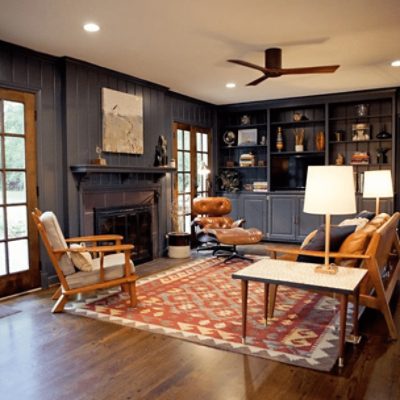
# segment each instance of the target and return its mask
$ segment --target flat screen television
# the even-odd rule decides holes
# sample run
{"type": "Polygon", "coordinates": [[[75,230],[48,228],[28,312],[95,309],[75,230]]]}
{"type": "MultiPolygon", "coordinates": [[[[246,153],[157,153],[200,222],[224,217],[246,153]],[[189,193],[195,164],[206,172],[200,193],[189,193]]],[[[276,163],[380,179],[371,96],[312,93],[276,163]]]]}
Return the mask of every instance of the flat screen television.
{"type": "Polygon", "coordinates": [[[271,175],[270,190],[304,190],[305,188],[307,173],[307,169],[309,165],[324,165],[324,155],[319,154],[313,155],[308,154],[306,155],[292,154],[294,155],[275,155],[271,157],[271,175]]]}

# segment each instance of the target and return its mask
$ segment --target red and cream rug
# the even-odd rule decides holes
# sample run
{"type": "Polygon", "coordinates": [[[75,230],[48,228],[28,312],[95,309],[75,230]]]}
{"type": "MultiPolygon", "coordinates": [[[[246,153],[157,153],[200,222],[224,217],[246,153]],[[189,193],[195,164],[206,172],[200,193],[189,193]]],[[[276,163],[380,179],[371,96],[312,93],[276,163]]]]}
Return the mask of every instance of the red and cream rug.
{"type": "Polygon", "coordinates": [[[227,263],[220,259],[211,258],[192,261],[185,265],[174,268],[140,279],[137,286],[138,298],[138,307],[133,309],[128,306],[129,300],[126,294],[115,291],[94,300],[70,304],[69,311],[81,315],[186,340],[203,345],[240,353],[251,355],[318,370],[329,371],[336,362],[338,354],[338,305],[334,298],[283,286],[279,287],[274,318],[269,320],[266,327],[263,317],[263,285],[256,282],[249,282],[248,319],[246,344],[242,344],[241,335],[241,292],[240,281],[231,278],[232,273],[248,265],[247,261],[237,260],[227,263]]]}

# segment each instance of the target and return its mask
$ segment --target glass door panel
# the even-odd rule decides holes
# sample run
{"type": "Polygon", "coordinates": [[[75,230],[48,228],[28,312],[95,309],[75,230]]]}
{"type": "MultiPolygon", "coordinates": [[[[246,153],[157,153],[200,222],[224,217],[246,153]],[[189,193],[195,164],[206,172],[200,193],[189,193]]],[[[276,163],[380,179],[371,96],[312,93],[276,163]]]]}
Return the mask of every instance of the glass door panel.
{"type": "Polygon", "coordinates": [[[176,123],[174,126],[174,156],[177,160],[177,171],[174,194],[175,201],[178,206],[178,213],[179,229],[187,233],[191,232],[191,206],[194,197],[201,196],[208,196],[210,187],[209,182],[209,166],[210,162],[209,153],[211,135],[209,130],[194,127],[187,125],[176,123]]]}
{"type": "Polygon", "coordinates": [[[38,250],[37,245],[37,234],[30,229],[29,223],[28,212],[36,206],[35,124],[34,119],[34,95],[15,91],[0,89],[0,277],[0,296],[6,295],[39,286],[38,250]],[[28,182],[26,176],[30,177],[28,182]]]}

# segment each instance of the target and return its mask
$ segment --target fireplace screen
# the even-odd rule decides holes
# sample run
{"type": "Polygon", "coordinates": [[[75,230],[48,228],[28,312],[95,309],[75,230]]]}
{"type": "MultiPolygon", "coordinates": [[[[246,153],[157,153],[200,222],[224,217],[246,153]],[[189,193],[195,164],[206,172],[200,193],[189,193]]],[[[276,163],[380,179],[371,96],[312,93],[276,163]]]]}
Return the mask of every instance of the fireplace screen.
{"type": "MultiPolygon", "coordinates": [[[[139,206],[96,208],[94,210],[94,228],[95,234],[118,234],[124,237],[123,243],[134,244],[133,255],[132,259],[136,265],[153,259],[152,248],[153,250],[152,237],[152,207],[149,205],[137,205],[139,206]]],[[[108,244],[104,242],[101,244],[108,244]]]]}

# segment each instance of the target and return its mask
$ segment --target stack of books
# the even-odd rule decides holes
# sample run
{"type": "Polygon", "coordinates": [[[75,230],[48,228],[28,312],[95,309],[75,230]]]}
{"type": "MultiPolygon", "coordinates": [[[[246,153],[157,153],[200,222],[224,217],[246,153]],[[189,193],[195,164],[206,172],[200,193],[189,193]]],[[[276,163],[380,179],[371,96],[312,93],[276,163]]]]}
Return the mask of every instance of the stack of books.
{"type": "Polygon", "coordinates": [[[354,152],[351,157],[351,164],[356,165],[362,165],[369,164],[370,158],[369,154],[366,152],[354,152]]]}
{"type": "Polygon", "coordinates": [[[253,185],[253,191],[256,192],[267,192],[268,190],[268,182],[260,181],[258,182],[254,182],[253,185]]]}

